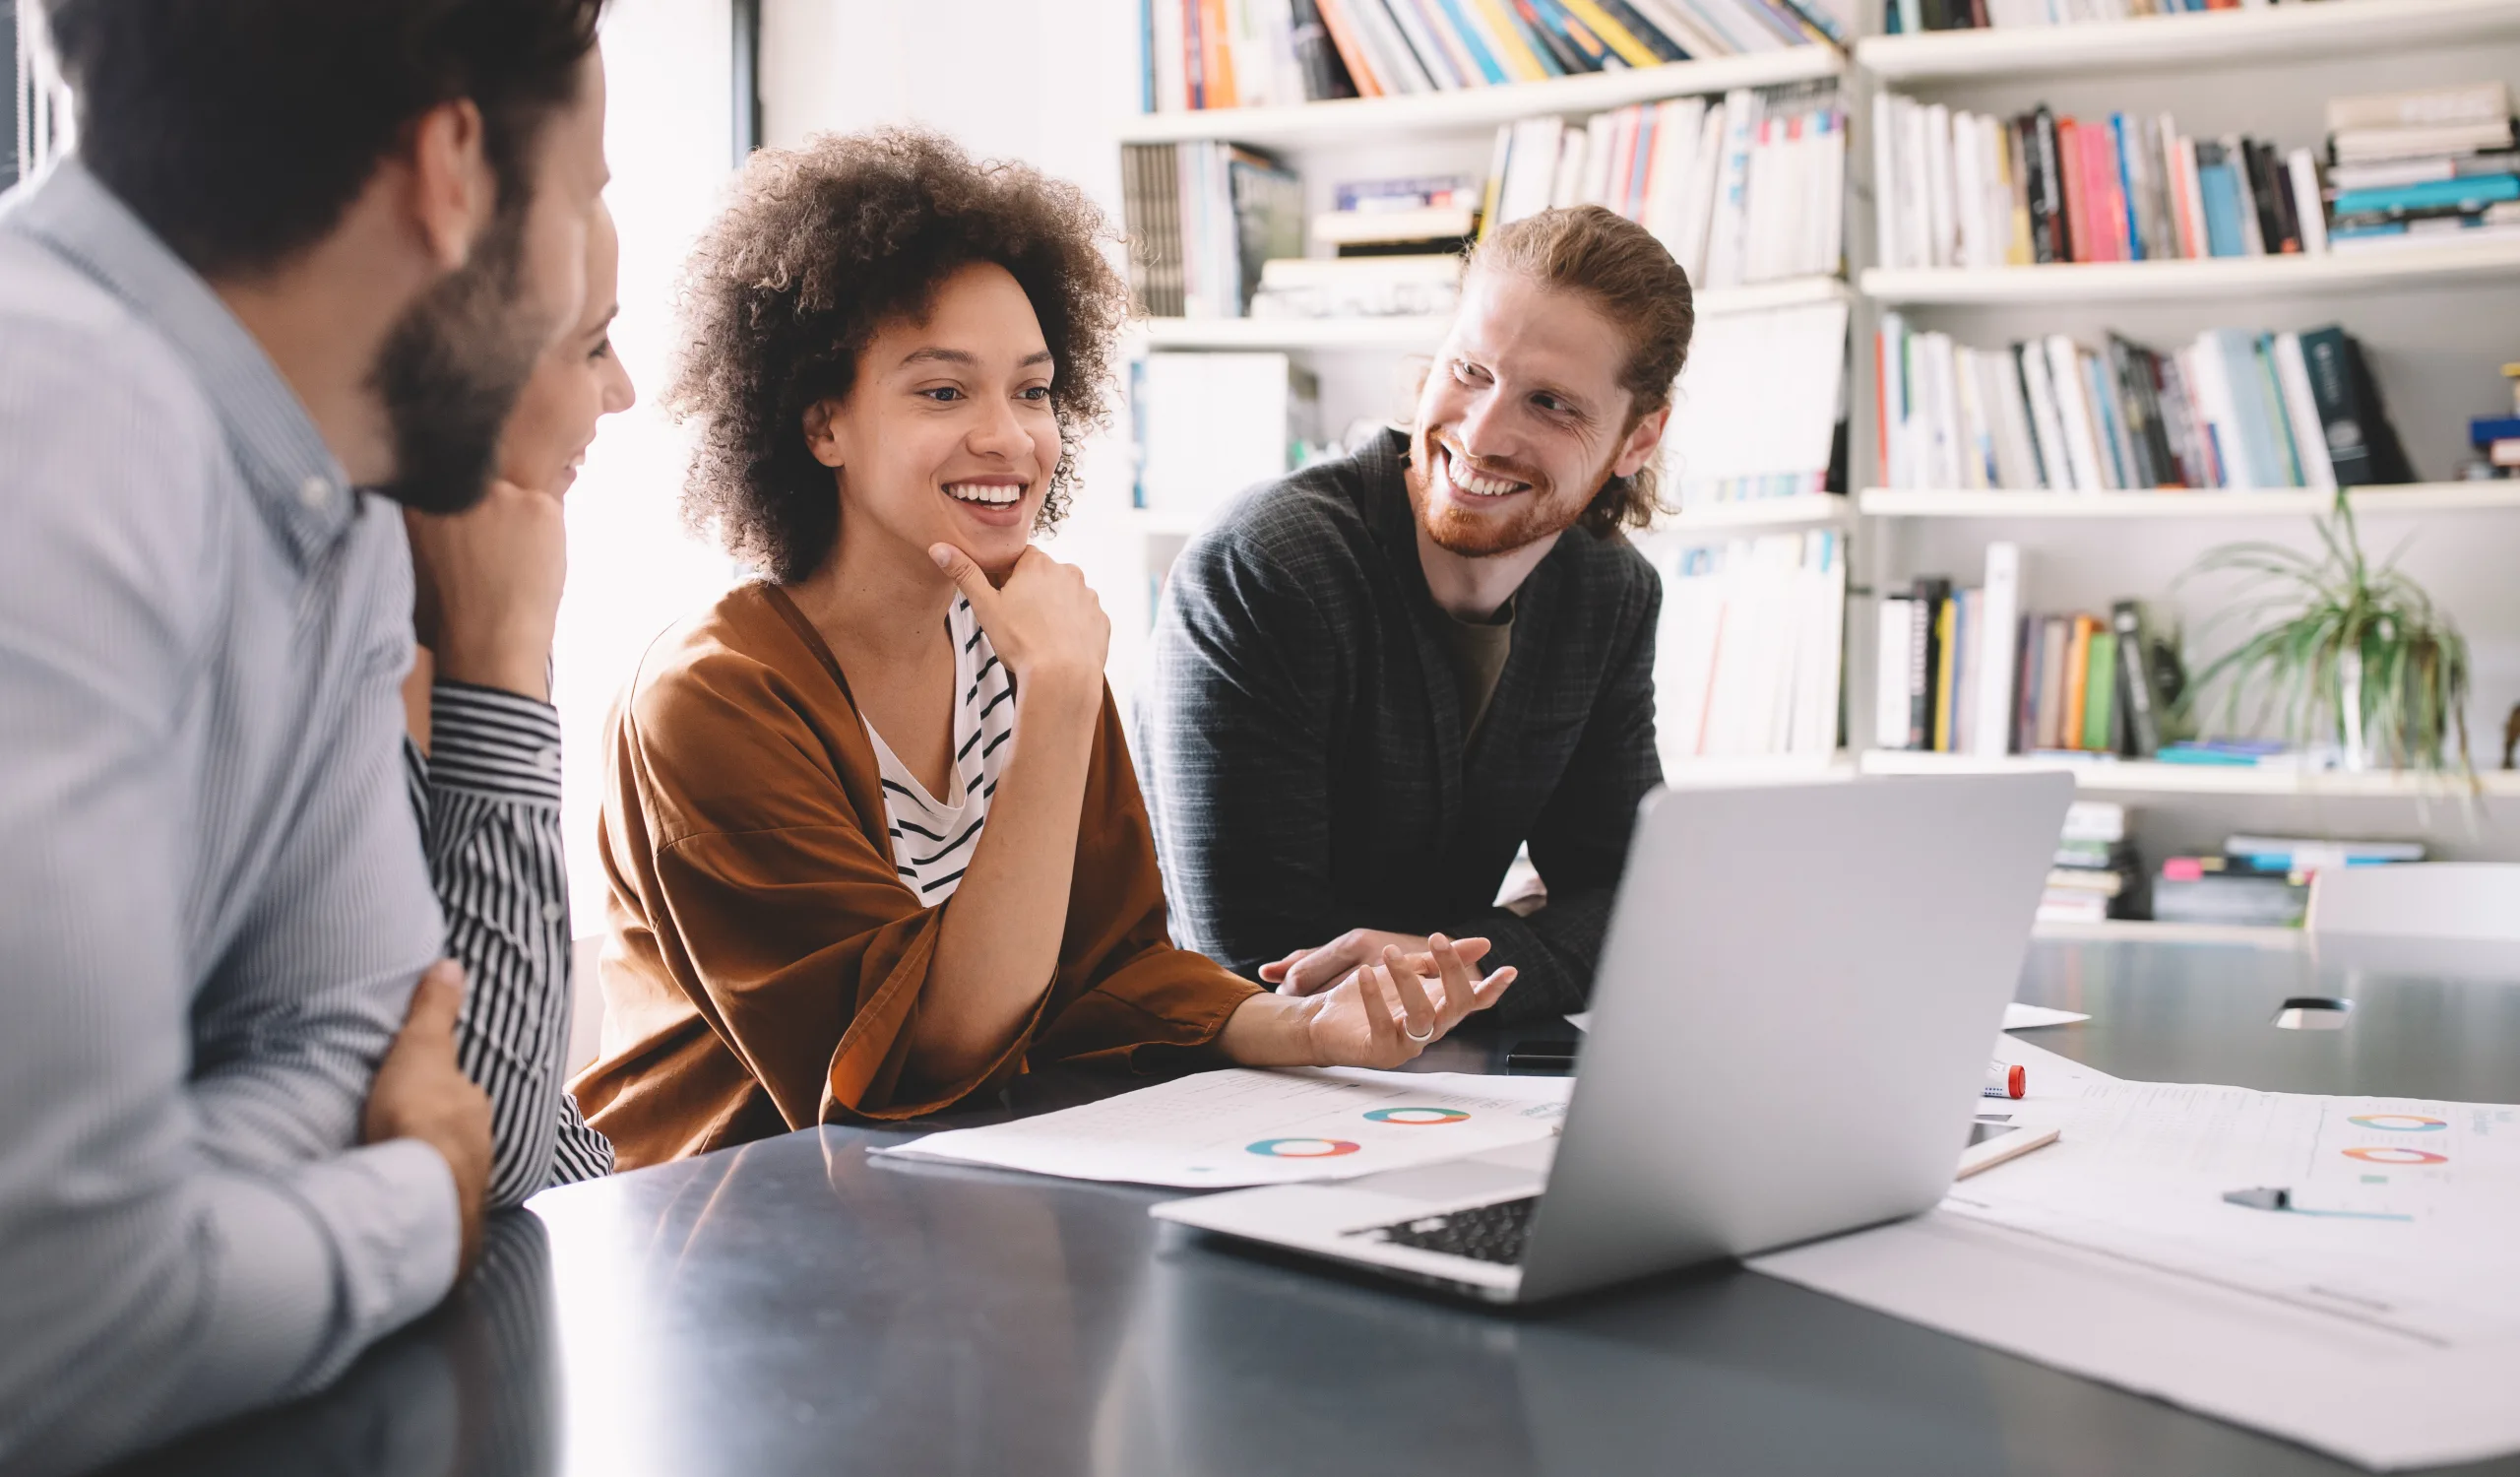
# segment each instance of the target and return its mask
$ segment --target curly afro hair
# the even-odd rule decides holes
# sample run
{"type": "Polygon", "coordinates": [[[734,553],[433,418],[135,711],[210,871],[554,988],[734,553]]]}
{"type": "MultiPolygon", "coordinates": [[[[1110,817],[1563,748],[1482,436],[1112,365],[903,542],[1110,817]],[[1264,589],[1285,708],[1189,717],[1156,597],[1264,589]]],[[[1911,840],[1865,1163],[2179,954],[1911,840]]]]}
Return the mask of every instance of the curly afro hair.
{"type": "Polygon", "coordinates": [[[800,581],[821,564],[837,541],[841,511],[832,471],[812,458],[803,433],[803,413],[815,403],[850,394],[862,353],[883,322],[925,317],[940,284],[973,262],[996,263],[1017,280],[1033,305],[1055,366],[1050,396],[1064,450],[1036,526],[1047,529],[1067,511],[1077,439],[1106,419],[1116,337],[1127,310],[1127,288],[1102,255],[1101,242],[1115,238],[1104,217],[1079,188],[1018,163],[977,161],[951,140],[914,128],[884,128],[862,134],[817,136],[798,149],[756,151],[734,181],[730,203],[701,237],[686,266],[681,300],[681,346],[662,403],[679,420],[699,422],[699,439],[682,496],[684,521],[780,584],[800,581]]]}

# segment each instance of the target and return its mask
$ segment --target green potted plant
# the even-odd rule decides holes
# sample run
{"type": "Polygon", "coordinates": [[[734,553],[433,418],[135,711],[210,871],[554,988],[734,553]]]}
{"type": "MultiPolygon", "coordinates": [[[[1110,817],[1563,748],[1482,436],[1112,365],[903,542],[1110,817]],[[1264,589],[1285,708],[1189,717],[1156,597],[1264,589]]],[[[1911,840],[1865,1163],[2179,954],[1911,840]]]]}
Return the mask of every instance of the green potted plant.
{"type": "Polygon", "coordinates": [[[2181,704],[2193,712],[2219,687],[2223,731],[2271,733],[2299,748],[2334,741],[2348,770],[2393,769],[2475,781],[2464,713],[2472,673],[2466,640],[2426,592],[2398,568],[2396,555],[2375,567],[2364,553],[2350,502],[2341,491],[2331,514],[2314,520],[2324,551],[2313,553],[2259,540],[2210,549],[2181,580],[2209,573],[2239,575],[2240,599],[2212,619],[2247,619],[2252,633],[2202,672],[2181,704]],[[2245,728],[2238,726],[2245,698],[2256,698],[2245,728]]]}

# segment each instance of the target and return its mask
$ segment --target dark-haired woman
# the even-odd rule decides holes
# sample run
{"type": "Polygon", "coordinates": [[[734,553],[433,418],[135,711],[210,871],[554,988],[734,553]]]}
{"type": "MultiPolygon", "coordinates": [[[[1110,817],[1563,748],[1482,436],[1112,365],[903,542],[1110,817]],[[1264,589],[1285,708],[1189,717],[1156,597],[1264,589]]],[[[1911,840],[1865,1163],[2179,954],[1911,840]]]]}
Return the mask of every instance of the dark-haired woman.
{"type": "Polygon", "coordinates": [[[1019,166],[978,163],[932,135],[892,130],[757,155],[693,260],[685,356],[666,401],[702,430],[687,510],[764,574],[649,651],[615,716],[602,838],[611,881],[603,1057],[574,1087],[627,1168],[830,1120],[901,1119],[939,1111],[1041,1062],[1089,1060],[1142,1070],[1206,1063],[1396,1065],[1504,991],[1511,972],[1472,978],[1484,941],[1436,939],[1425,956],[1389,955],[1321,996],[1278,996],[1170,942],[1146,813],[1102,674],[1109,625],[1079,574],[1029,544],[1063,509],[1072,438],[1100,418],[1125,292],[1097,248],[1102,221],[1079,191],[1019,166]]]}

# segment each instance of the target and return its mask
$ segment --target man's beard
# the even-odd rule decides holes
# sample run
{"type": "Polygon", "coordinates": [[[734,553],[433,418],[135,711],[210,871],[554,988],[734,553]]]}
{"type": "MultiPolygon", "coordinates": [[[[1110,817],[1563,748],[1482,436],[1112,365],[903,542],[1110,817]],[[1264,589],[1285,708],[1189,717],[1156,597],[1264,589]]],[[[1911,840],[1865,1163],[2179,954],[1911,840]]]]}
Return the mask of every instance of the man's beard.
{"type": "Polygon", "coordinates": [[[1434,506],[1432,482],[1436,458],[1445,455],[1434,442],[1431,431],[1422,426],[1412,432],[1410,462],[1402,471],[1418,524],[1437,546],[1463,557],[1487,557],[1508,553],[1563,532],[1578,521],[1608,477],[1606,465],[1580,496],[1566,496],[1542,471],[1515,463],[1490,460],[1483,465],[1498,476],[1530,484],[1530,491],[1514,495],[1525,500],[1519,511],[1509,518],[1483,517],[1462,510],[1448,497],[1440,507],[1434,506]]]}
{"type": "Polygon", "coordinates": [[[383,400],[394,444],[396,471],[393,482],[379,489],[407,507],[431,514],[461,513],[478,502],[486,490],[503,428],[554,325],[520,309],[526,209],[502,205],[468,264],[432,288],[395,324],[373,369],[370,382],[383,400]]]}

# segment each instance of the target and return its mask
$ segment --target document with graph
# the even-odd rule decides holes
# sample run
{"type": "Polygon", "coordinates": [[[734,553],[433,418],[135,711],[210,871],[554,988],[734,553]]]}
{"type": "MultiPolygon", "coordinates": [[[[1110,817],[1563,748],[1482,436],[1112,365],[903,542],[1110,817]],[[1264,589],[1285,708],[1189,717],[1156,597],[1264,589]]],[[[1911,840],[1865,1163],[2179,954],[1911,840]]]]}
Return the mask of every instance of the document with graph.
{"type": "Polygon", "coordinates": [[[1753,1259],[1754,1269],[1898,1316],[2384,1469],[2477,1459],[2520,1450],[2520,1407],[2510,1378],[2520,1361],[2520,1107],[2419,1099],[2293,1095],[2223,1086],[2122,1081],[2007,1038],[1997,1054],[2028,1065],[2032,1096],[2008,1110],[2016,1123],[2060,1128],[2058,1143],[1959,1185],[1926,1216],[1753,1259]]]}
{"type": "Polygon", "coordinates": [[[1953,1188],[1943,1209],[2047,1239],[2133,1259],[2331,1317],[2390,1330],[2438,1348],[2520,1337],[2520,1107],[2408,1099],[2309,1096],[2219,1086],[2111,1081],[2093,1082],[2080,1097],[2024,1105],[2015,1122],[2060,1127],[2060,1142],[2048,1151],[1953,1188]],[[2280,1189],[2286,1209],[2257,1208],[2227,1197],[2280,1189]]]}
{"type": "Polygon", "coordinates": [[[1444,1160],[1547,1137],[1557,1131],[1571,1083],[1565,1078],[1365,1071],[1346,1068],[1229,1069],[1176,1079],[1096,1103],[1001,1124],[937,1133],[877,1155],[985,1165],[1068,1178],[1192,1188],[1228,1188],[1342,1179],[1444,1160]]]}

